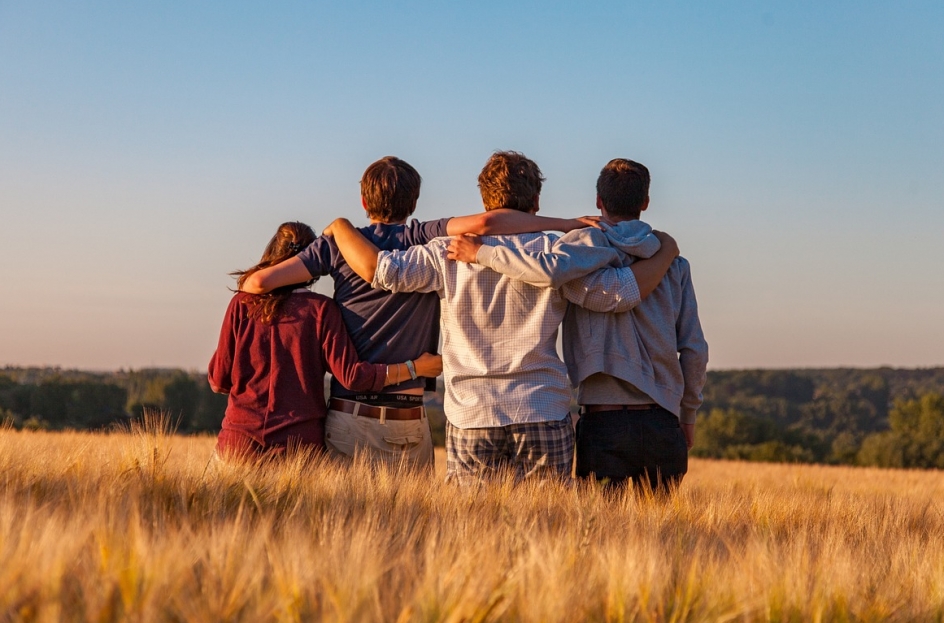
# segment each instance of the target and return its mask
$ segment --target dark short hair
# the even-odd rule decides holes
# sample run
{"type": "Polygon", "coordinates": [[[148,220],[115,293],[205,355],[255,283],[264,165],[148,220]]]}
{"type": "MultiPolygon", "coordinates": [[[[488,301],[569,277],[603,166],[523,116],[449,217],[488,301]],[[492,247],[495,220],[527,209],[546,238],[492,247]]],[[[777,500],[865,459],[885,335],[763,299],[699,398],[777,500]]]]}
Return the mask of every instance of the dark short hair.
{"type": "Polygon", "coordinates": [[[360,181],[361,193],[369,216],[382,222],[394,222],[403,220],[413,214],[420,194],[421,178],[415,168],[405,161],[393,156],[387,156],[371,164],[365,171],[360,181]]]}
{"type": "Polygon", "coordinates": [[[485,210],[507,208],[528,212],[533,209],[535,198],[539,196],[544,178],[537,164],[520,153],[512,151],[497,151],[489,158],[478,177],[478,182],[485,210]]]}
{"type": "Polygon", "coordinates": [[[610,161],[602,170],[597,181],[597,194],[607,212],[615,216],[638,219],[642,208],[649,194],[650,174],[646,166],[631,160],[618,158],[610,161]]]}

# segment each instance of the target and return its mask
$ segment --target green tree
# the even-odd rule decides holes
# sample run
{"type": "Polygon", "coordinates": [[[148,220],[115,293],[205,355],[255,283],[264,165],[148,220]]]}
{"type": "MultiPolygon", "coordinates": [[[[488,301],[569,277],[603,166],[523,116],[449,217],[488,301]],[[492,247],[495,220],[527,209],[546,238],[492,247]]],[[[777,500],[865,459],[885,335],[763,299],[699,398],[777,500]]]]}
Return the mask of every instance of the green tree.
{"type": "Polygon", "coordinates": [[[200,396],[196,382],[186,374],[178,373],[164,386],[164,397],[162,408],[170,417],[171,421],[179,421],[182,427],[189,429],[189,425],[196,413],[200,396]]]}
{"type": "Polygon", "coordinates": [[[928,393],[915,400],[897,401],[889,414],[890,431],[874,434],[865,439],[858,457],[861,464],[889,467],[922,468],[944,468],[944,396],[936,393],[928,393]]]}
{"type": "Polygon", "coordinates": [[[860,465],[884,467],[904,467],[904,459],[903,446],[897,434],[892,431],[871,434],[865,438],[857,455],[857,461],[860,465]]]}
{"type": "Polygon", "coordinates": [[[206,379],[202,379],[202,383],[197,383],[198,393],[198,399],[196,412],[188,423],[188,430],[192,432],[215,432],[220,430],[221,425],[228,402],[228,396],[223,394],[217,394],[212,391],[206,379]]]}
{"type": "Polygon", "coordinates": [[[695,456],[714,458],[732,458],[727,451],[731,447],[748,446],[772,440],[777,436],[777,427],[771,420],[751,415],[735,410],[712,409],[710,413],[699,416],[696,428],[697,442],[691,453],[695,456]]]}
{"type": "Polygon", "coordinates": [[[124,405],[127,399],[127,391],[116,385],[90,381],[74,382],[66,382],[59,380],[51,380],[34,386],[23,386],[28,392],[28,400],[25,410],[20,412],[28,417],[37,418],[49,423],[53,428],[98,428],[106,426],[124,415],[124,405]]]}

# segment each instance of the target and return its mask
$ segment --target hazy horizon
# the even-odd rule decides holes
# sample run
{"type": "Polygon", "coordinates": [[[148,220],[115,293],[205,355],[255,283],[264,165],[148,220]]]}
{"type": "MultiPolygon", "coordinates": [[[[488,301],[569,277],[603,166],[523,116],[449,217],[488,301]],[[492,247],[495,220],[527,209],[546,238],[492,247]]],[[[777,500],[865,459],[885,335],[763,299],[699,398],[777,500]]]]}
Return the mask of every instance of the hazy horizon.
{"type": "Polygon", "coordinates": [[[482,210],[474,178],[495,149],[517,149],[536,161],[546,175],[540,214],[568,217],[594,213],[594,184],[600,168],[614,156],[645,162],[652,172],[652,203],[643,220],[674,235],[690,265],[710,354],[709,369],[880,367],[924,368],[944,365],[944,244],[944,115],[944,4],[917,1],[901,7],[847,2],[764,5],[742,1],[721,5],[479,3],[471,7],[420,2],[330,5],[229,3],[132,5],[97,0],[85,4],[9,2],[0,3],[0,260],[7,271],[0,307],[0,366],[43,366],[109,371],[163,366],[202,371],[211,357],[233,283],[228,272],[253,265],[280,222],[299,219],[319,230],[340,215],[365,225],[357,181],[367,164],[389,153],[410,161],[424,177],[416,218],[426,220],[482,210]]]}

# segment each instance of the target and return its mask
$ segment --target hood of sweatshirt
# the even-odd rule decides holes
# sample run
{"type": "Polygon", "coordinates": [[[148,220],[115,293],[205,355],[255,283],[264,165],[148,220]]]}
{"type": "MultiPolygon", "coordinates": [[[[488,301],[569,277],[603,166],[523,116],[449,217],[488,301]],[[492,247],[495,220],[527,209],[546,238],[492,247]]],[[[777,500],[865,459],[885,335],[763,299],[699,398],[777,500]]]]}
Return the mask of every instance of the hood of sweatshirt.
{"type": "Polygon", "coordinates": [[[604,234],[612,246],[629,255],[644,259],[652,257],[659,249],[661,244],[656,236],[652,232],[651,226],[641,220],[631,220],[607,225],[604,234]]]}

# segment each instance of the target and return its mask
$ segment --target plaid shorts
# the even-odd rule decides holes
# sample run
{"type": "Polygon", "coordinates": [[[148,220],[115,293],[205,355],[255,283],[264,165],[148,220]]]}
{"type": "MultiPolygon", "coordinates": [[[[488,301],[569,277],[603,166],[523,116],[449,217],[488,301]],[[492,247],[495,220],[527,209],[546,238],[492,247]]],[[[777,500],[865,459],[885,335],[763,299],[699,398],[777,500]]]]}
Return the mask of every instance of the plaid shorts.
{"type": "Polygon", "coordinates": [[[446,422],[447,481],[465,485],[496,476],[504,470],[510,471],[518,481],[531,477],[569,478],[572,472],[574,452],[574,430],[570,413],[563,420],[515,424],[500,427],[461,429],[446,422]]]}

